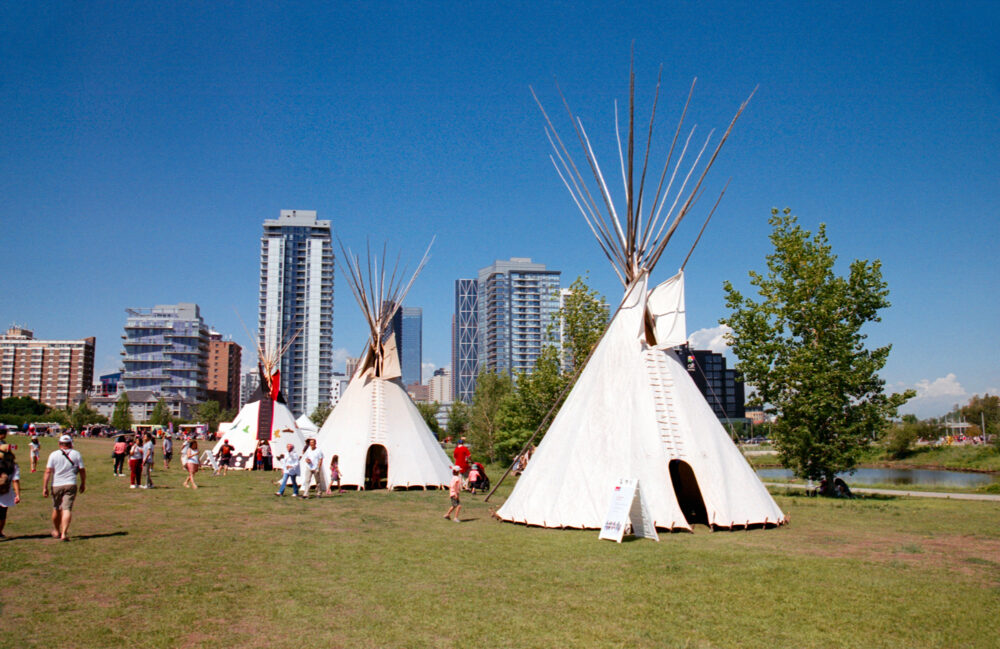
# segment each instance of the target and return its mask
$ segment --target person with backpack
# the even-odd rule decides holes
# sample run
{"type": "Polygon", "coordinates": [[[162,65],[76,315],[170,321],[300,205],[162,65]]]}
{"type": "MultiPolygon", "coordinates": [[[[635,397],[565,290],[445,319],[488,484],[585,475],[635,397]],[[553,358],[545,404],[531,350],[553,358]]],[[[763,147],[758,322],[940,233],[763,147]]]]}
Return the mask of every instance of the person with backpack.
{"type": "MultiPolygon", "coordinates": [[[[8,509],[14,505],[20,502],[20,474],[11,445],[4,443],[0,443],[0,539],[5,538],[3,532],[6,522],[8,509]]],[[[0,441],[4,440],[6,431],[4,429],[4,436],[0,437],[0,441]]]]}
{"type": "Polygon", "coordinates": [[[53,528],[51,535],[62,541],[69,541],[68,531],[71,520],[71,513],[77,493],[84,494],[86,487],[86,472],[81,454],[73,448],[72,436],[62,435],[59,439],[59,448],[49,455],[43,479],[43,497],[52,496],[53,502],[52,520],[53,528]],[[77,484],[77,476],[79,476],[79,488],[77,484]]]}

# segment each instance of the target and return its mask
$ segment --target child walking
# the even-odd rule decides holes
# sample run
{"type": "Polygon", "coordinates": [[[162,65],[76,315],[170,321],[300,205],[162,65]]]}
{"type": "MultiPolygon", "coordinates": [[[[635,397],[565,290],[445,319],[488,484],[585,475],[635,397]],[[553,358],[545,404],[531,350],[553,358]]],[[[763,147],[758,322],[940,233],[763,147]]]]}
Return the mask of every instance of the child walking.
{"type": "Polygon", "coordinates": [[[331,478],[326,494],[333,494],[333,486],[335,482],[339,493],[343,493],[345,491],[340,487],[341,475],[339,469],[339,455],[334,454],[330,462],[331,478]]]}
{"type": "Polygon", "coordinates": [[[460,523],[459,514],[461,508],[460,497],[460,493],[462,488],[461,469],[457,464],[452,467],[453,476],[450,484],[449,491],[451,506],[444,516],[445,519],[452,518],[453,522],[460,523]],[[454,518],[451,517],[454,512],[454,518]]]}

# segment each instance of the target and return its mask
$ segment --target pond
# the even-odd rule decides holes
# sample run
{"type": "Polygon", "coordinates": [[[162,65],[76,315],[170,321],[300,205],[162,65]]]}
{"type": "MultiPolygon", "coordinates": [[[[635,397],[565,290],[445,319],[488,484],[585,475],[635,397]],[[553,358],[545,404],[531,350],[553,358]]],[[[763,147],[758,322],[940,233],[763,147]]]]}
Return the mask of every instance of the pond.
{"type": "MultiPolygon", "coordinates": [[[[838,474],[850,485],[885,484],[905,486],[912,485],[974,488],[1000,481],[1000,477],[992,474],[926,469],[859,468],[853,474],[838,474]]],[[[793,477],[792,471],[787,469],[771,468],[757,470],[758,475],[762,480],[775,479],[785,480],[793,477]]]]}

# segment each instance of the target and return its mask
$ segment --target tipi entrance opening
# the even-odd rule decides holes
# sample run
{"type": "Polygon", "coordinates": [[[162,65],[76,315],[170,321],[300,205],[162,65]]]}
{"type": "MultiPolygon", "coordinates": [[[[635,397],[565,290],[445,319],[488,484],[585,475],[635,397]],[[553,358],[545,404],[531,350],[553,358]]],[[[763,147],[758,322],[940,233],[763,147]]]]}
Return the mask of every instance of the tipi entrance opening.
{"type": "Polygon", "coordinates": [[[699,523],[707,525],[709,524],[706,508],[694,473],[689,464],[681,460],[675,459],[669,462],[669,471],[670,477],[678,504],[689,525],[693,525],[699,523]]]}
{"type": "Polygon", "coordinates": [[[387,452],[384,446],[378,444],[374,444],[369,447],[366,457],[365,466],[365,489],[384,489],[388,478],[387,452]]]}

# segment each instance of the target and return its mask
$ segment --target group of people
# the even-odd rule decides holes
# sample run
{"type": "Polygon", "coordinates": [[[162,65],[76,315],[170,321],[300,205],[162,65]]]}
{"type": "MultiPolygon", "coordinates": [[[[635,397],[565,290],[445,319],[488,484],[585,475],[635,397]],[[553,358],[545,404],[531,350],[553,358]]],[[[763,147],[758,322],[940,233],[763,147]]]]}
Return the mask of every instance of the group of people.
{"type": "Polygon", "coordinates": [[[475,495],[478,490],[486,491],[489,487],[489,481],[482,463],[472,461],[471,452],[465,443],[464,438],[460,438],[453,452],[453,458],[455,463],[452,467],[452,478],[449,485],[449,494],[451,505],[444,517],[460,523],[459,514],[461,507],[460,495],[463,490],[475,495]]]}
{"type": "MultiPolygon", "coordinates": [[[[52,527],[51,536],[62,541],[69,541],[68,532],[76,496],[86,491],[86,471],[81,454],[73,448],[73,438],[67,433],[58,438],[58,448],[49,455],[43,477],[43,497],[51,497],[53,504],[51,516],[52,527]]],[[[0,429],[0,538],[4,537],[3,531],[6,524],[8,510],[21,502],[20,471],[12,446],[7,443],[7,429],[0,429]]],[[[40,447],[37,437],[33,437],[30,446],[32,472],[36,471],[37,457],[40,447]]]]}
{"type": "MultiPolygon", "coordinates": [[[[300,458],[292,443],[287,444],[286,453],[277,458],[282,464],[282,476],[276,496],[283,496],[287,485],[291,484],[293,491],[293,497],[307,498],[314,483],[317,490],[317,496],[322,496],[322,474],[324,458],[324,454],[317,446],[315,438],[310,438],[300,458]],[[303,478],[301,489],[298,480],[301,473],[303,478]]],[[[329,464],[331,479],[325,491],[327,495],[332,494],[335,484],[339,494],[344,492],[340,484],[341,474],[339,468],[339,455],[333,455],[329,464]]]]}
{"type": "MultiPolygon", "coordinates": [[[[155,444],[152,433],[146,432],[130,436],[120,435],[116,438],[112,451],[112,457],[114,461],[113,472],[115,476],[124,476],[124,466],[127,458],[129,468],[130,488],[150,489],[154,487],[152,473],[155,457],[155,444]]],[[[198,445],[196,440],[190,439],[185,441],[182,451],[182,463],[188,474],[183,486],[197,489],[194,477],[200,467],[198,459],[198,445]]],[[[168,435],[162,439],[163,467],[168,471],[173,455],[173,439],[168,435]]]]}

